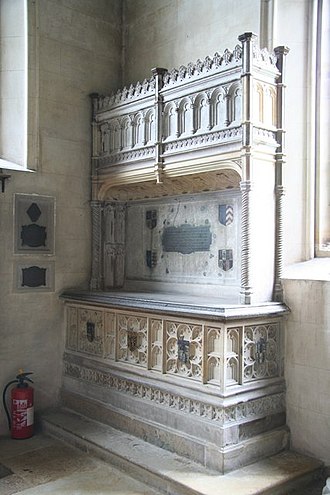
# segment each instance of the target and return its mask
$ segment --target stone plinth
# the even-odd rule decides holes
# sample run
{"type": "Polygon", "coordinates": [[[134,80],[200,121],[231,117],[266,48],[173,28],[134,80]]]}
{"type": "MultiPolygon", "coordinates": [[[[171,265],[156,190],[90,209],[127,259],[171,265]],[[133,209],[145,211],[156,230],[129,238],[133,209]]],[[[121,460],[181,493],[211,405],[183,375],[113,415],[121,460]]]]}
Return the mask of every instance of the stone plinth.
{"type": "Polygon", "coordinates": [[[131,433],[166,449],[191,458],[205,466],[224,473],[262,457],[276,453],[287,446],[288,434],[285,425],[285,401],[282,362],[282,344],[281,317],[288,311],[284,304],[270,303],[257,306],[223,305],[216,299],[205,302],[202,298],[185,300],[183,296],[116,292],[93,293],[68,291],[63,294],[67,308],[66,352],[64,358],[64,379],[62,396],[65,405],[97,420],[131,433]]]}

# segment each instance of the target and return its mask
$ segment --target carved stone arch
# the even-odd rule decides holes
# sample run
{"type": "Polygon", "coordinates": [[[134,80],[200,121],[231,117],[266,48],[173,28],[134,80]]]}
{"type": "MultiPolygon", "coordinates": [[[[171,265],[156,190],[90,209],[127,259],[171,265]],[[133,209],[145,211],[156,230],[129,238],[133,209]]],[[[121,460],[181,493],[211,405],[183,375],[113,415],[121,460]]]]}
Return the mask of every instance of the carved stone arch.
{"type": "Polygon", "coordinates": [[[212,93],[210,99],[210,124],[212,128],[214,127],[223,128],[226,123],[226,102],[225,98],[226,94],[224,88],[218,86],[212,93]]]}
{"type": "Polygon", "coordinates": [[[155,114],[154,109],[151,109],[146,112],[144,119],[145,126],[144,143],[145,144],[157,141],[156,140],[155,131],[155,114]]]}
{"type": "Polygon", "coordinates": [[[121,148],[121,127],[120,123],[118,119],[115,119],[110,122],[110,150],[113,151],[119,151],[121,148]]]}
{"type": "Polygon", "coordinates": [[[174,102],[167,102],[169,103],[165,104],[163,117],[163,121],[164,139],[166,139],[170,137],[176,137],[177,127],[177,117],[176,106],[174,102]]]}
{"type": "Polygon", "coordinates": [[[133,134],[133,141],[132,145],[135,146],[141,146],[144,144],[145,140],[144,134],[145,134],[143,113],[142,112],[138,112],[134,117],[133,122],[134,133],[133,134]]]}
{"type": "Polygon", "coordinates": [[[210,124],[209,105],[209,100],[208,95],[204,92],[197,94],[195,99],[194,110],[194,127],[198,133],[198,131],[205,131],[209,128],[210,124]]]}
{"type": "Polygon", "coordinates": [[[255,86],[255,92],[254,111],[254,115],[256,120],[261,123],[264,122],[264,89],[263,85],[259,82],[257,82],[255,86]]]}
{"type": "Polygon", "coordinates": [[[265,124],[272,126],[276,126],[277,121],[276,92],[275,88],[271,86],[267,85],[264,92],[264,120],[265,124]]]}
{"type": "Polygon", "coordinates": [[[100,150],[101,154],[107,154],[110,150],[110,127],[108,122],[106,122],[101,124],[99,128],[100,136],[100,150]]]}
{"type": "Polygon", "coordinates": [[[123,149],[131,147],[132,143],[131,142],[131,122],[129,116],[125,116],[121,121],[120,123],[121,131],[121,148],[123,149]]]}
{"type": "Polygon", "coordinates": [[[189,98],[185,97],[180,102],[178,108],[179,115],[178,122],[178,135],[186,134],[186,135],[191,133],[193,126],[193,118],[191,102],[189,98]]]}
{"type": "Polygon", "coordinates": [[[242,117],[242,87],[240,82],[234,82],[228,89],[227,100],[228,98],[227,113],[227,121],[229,125],[233,123],[240,122],[242,117]]]}

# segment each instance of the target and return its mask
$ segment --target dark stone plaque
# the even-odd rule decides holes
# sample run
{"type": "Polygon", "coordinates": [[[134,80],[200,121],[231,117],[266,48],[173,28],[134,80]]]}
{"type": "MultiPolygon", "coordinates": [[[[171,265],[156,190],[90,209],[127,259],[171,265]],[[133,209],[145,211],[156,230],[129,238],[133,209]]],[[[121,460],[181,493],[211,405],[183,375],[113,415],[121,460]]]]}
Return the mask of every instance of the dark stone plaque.
{"type": "Polygon", "coordinates": [[[29,207],[26,212],[32,222],[37,222],[41,215],[41,211],[37,203],[33,202],[29,207]]]}
{"type": "Polygon", "coordinates": [[[35,287],[46,286],[46,268],[41,268],[37,266],[30,266],[32,267],[22,269],[22,286],[35,287]]]}
{"type": "Polygon", "coordinates": [[[32,224],[28,225],[23,225],[21,230],[21,234],[22,246],[27,246],[33,248],[41,247],[42,246],[46,246],[46,238],[47,236],[46,231],[46,227],[40,226],[36,224],[32,224]]]}
{"type": "Polygon", "coordinates": [[[162,244],[164,252],[178,252],[184,254],[190,254],[194,252],[198,252],[209,251],[212,240],[212,236],[209,225],[204,226],[193,226],[188,224],[184,224],[178,227],[165,227],[163,231],[162,240],[162,244]]]}

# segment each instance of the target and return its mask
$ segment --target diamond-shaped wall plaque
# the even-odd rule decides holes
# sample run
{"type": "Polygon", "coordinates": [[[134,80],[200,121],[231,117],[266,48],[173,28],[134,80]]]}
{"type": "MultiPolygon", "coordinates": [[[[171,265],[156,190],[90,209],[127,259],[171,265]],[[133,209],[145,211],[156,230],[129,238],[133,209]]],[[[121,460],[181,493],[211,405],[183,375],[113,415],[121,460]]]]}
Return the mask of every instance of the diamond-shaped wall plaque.
{"type": "Polygon", "coordinates": [[[38,205],[34,202],[35,203],[32,203],[26,211],[26,212],[31,220],[33,222],[37,222],[41,215],[41,211],[38,205]]]}

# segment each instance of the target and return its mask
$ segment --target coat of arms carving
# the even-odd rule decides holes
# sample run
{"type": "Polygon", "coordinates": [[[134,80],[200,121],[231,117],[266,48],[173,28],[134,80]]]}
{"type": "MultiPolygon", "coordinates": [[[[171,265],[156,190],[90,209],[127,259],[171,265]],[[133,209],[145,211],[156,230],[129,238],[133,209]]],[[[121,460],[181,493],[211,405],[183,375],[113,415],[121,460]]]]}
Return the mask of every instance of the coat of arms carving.
{"type": "Polygon", "coordinates": [[[227,271],[233,268],[233,250],[231,249],[222,249],[218,251],[218,265],[223,271],[227,271]]]}
{"type": "Polygon", "coordinates": [[[133,352],[137,349],[138,345],[138,342],[137,333],[131,330],[127,330],[127,346],[130,351],[133,352]]]}
{"type": "Polygon", "coordinates": [[[146,213],[146,224],[149,229],[153,229],[156,227],[157,223],[157,211],[155,210],[147,210],[146,213]]]}

